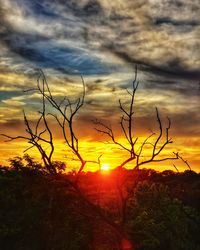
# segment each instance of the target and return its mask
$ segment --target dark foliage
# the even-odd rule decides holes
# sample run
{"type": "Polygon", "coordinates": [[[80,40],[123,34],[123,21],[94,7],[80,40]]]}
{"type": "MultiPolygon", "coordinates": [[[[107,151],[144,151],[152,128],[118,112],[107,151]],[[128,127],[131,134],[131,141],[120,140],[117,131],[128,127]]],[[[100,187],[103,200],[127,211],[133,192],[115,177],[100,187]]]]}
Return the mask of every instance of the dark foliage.
{"type": "MultiPolygon", "coordinates": [[[[100,218],[96,216],[88,205],[83,202],[74,190],[67,184],[66,179],[72,178],[72,174],[61,173],[56,176],[50,175],[37,163],[27,155],[23,158],[17,157],[10,161],[10,168],[0,167],[0,245],[2,250],[80,250],[113,250],[118,249],[118,237],[108,225],[100,218]]],[[[125,230],[135,249],[142,250],[156,250],[160,249],[179,250],[200,250],[199,234],[200,230],[200,175],[189,170],[183,173],[175,173],[171,171],[157,172],[153,170],[123,170],[121,174],[121,178],[127,179],[124,189],[128,195],[126,211],[126,220],[124,224],[125,230]]],[[[80,177],[80,185],[85,195],[94,203],[104,208],[116,223],[120,218],[118,211],[118,201],[116,197],[116,179],[118,175],[117,169],[104,176],[100,172],[92,173],[83,173],[80,177]]],[[[55,163],[63,170],[64,166],[60,163],[55,163]]]]}
{"type": "Polygon", "coordinates": [[[24,168],[19,171],[14,169],[8,170],[2,170],[0,174],[0,245],[2,250],[9,250],[13,249],[18,250],[45,250],[50,249],[55,250],[70,249],[68,250],[88,249],[89,242],[91,237],[91,229],[90,222],[84,214],[87,214],[84,207],[81,203],[77,196],[72,194],[68,189],[62,179],[55,179],[39,170],[38,170],[24,168]]]}
{"type": "Polygon", "coordinates": [[[169,190],[166,185],[151,183],[146,181],[138,184],[133,196],[129,203],[128,210],[128,218],[127,225],[131,236],[135,244],[135,249],[141,249],[148,250],[153,249],[172,250],[183,249],[181,250],[195,249],[199,249],[200,245],[199,237],[200,223],[200,218],[198,213],[190,207],[184,206],[180,200],[176,199],[171,199],[169,195],[169,190]]]}

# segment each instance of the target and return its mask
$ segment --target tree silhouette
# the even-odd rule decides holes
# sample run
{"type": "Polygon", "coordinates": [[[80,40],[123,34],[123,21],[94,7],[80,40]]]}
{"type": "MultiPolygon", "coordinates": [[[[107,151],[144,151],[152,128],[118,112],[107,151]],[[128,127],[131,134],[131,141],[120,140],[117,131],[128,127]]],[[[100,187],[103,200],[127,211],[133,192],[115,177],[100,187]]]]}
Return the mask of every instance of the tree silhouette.
{"type": "Polygon", "coordinates": [[[163,125],[159,113],[157,106],[156,109],[156,115],[157,121],[159,128],[159,132],[157,136],[153,131],[138,147],[138,140],[139,138],[134,135],[134,116],[135,112],[134,108],[136,91],[137,91],[139,85],[139,81],[137,79],[137,65],[135,68],[135,77],[132,83],[132,90],[125,89],[130,97],[129,106],[125,107],[119,98],[119,107],[122,113],[120,120],[120,125],[122,133],[126,142],[124,144],[118,141],[115,135],[115,133],[112,127],[98,120],[94,120],[94,122],[97,126],[96,130],[101,133],[109,137],[112,143],[116,145],[121,149],[128,153],[128,157],[117,167],[121,168],[124,167],[126,164],[134,160],[135,160],[135,164],[132,168],[138,168],[143,165],[153,162],[159,162],[169,160],[175,160],[179,158],[178,153],[173,153],[173,156],[157,158],[163,151],[167,145],[173,142],[169,135],[169,131],[171,126],[171,122],[168,117],[168,124],[164,131],[163,125]],[[151,156],[146,160],[142,160],[142,156],[144,149],[146,145],[151,146],[151,156]],[[153,141],[148,141],[153,137],[157,138],[153,141]],[[163,143],[163,137],[165,138],[163,143]]]}
{"type": "Polygon", "coordinates": [[[81,76],[83,86],[83,90],[81,95],[75,101],[71,101],[66,95],[60,102],[56,100],[52,93],[48,83],[45,75],[42,70],[39,70],[39,75],[37,80],[37,84],[36,88],[26,90],[25,92],[35,92],[41,95],[42,99],[42,111],[39,111],[40,116],[37,121],[34,128],[31,126],[26,114],[23,110],[24,120],[24,124],[25,122],[27,136],[14,136],[14,137],[4,134],[0,134],[8,139],[6,141],[10,141],[18,139],[22,139],[28,142],[31,146],[27,148],[24,152],[26,152],[33,147],[37,148],[40,154],[43,161],[45,167],[50,173],[55,174],[57,173],[56,164],[53,163],[52,159],[55,147],[54,146],[53,132],[49,125],[48,116],[52,116],[56,121],[58,125],[61,129],[63,137],[65,144],[72,152],[80,162],[80,166],[77,172],[77,176],[82,172],[87,162],[94,163],[100,165],[100,161],[101,155],[99,156],[97,161],[90,160],[86,160],[80,152],[79,147],[79,140],[75,131],[74,126],[74,122],[75,118],[80,110],[84,104],[85,96],[85,83],[83,77],[81,76]],[[51,105],[55,112],[47,112],[47,104],[51,105]]]}
{"type": "MultiPolygon", "coordinates": [[[[35,124],[34,125],[36,126],[32,127],[30,123],[24,110],[23,112],[24,122],[26,128],[25,130],[27,135],[25,136],[21,136],[21,135],[13,137],[5,134],[0,134],[8,139],[6,140],[8,141],[12,141],[17,139],[21,139],[26,140],[28,144],[32,144],[23,152],[26,152],[32,148],[36,148],[39,152],[45,168],[47,169],[49,173],[54,174],[56,174],[56,169],[53,163],[52,158],[54,152],[54,148],[53,135],[48,123],[47,118],[45,96],[43,96],[42,101],[42,111],[39,111],[40,116],[39,117],[35,124]],[[47,147],[48,145],[48,150],[46,149],[47,147]]],[[[39,80],[38,83],[38,89],[41,89],[39,85],[39,80]]],[[[43,92],[44,90],[44,83],[42,86],[43,92]]]]}
{"type": "Polygon", "coordinates": [[[120,120],[120,126],[122,134],[124,139],[124,143],[120,142],[116,136],[114,129],[110,126],[98,120],[93,121],[96,126],[96,130],[101,133],[107,136],[111,141],[106,143],[114,144],[118,146],[120,150],[128,153],[127,158],[123,160],[117,168],[118,170],[118,176],[116,185],[117,191],[119,198],[119,209],[121,216],[121,223],[124,224],[126,220],[127,203],[131,195],[131,194],[127,189],[125,184],[127,180],[123,173],[122,168],[127,164],[134,161],[132,169],[139,169],[140,166],[145,165],[149,163],[156,162],[160,162],[170,160],[176,160],[180,158],[178,153],[173,152],[172,156],[166,157],[159,157],[166,147],[168,145],[173,143],[172,139],[169,136],[169,132],[171,125],[171,121],[167,117],[168,123],[165,129],[162,121],[157,106],[156,109],[156,114],[157,122],[159,129],[159,133],[152,132],[142,143],[138,142],[140,137],[136,137],[134,129],[135,117],[135,96],[139,85],[139,81],[137,79],[137,65],[135,68],[135,76],[133,81],[131,90],[126,89],[127,93],[130,97],[128,107],[125,106],[120,98],[119,101],[119,108],[122,114],[120,120]],[[151,155],[147,159],[143,160],[143,153],[146,146],[151,147],[151,155]],[[149,140],[154,138],[154,140],[149,140]]]}

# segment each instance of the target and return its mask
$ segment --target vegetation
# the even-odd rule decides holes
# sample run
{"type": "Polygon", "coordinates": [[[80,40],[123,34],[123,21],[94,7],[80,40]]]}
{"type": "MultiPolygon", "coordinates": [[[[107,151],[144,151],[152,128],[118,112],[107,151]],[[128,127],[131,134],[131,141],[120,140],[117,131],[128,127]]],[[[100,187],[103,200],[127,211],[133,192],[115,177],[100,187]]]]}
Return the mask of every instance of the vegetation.
{"type": "MultiPolygon", "coordinates": [[[[73,174],[59,174],[55,177],[46,172],[27,155],[24,159],[18,158],[12,159],[10,168],[0,167],[0,244],[2,250],[12,249],[19,250],[44,250],[42,249],[63,250],[90,249],[94,250],[113,249],[120,249],[118,234],[105,220],[104,216],[98,216],[95,210],[74,191],[66,181],[73,178],[73,174]]],[[[126,186],[129,193],[124,229],[134,249],[188,249],[200,249],[199,233],[200,229],[200,175],[188,170],[183,173],[175,173],[171,171],[157,172],[153,170],[142,169],[144,170],[123,170],[123,177],[127,179],[126,186]]],[[[120,221],[119,201],[116,194],[116,181],[119,170],[114,170],[105,176],[99,172],[93,173],[82,173],[80,180],[81,187],[88,199],[93,203],[104,208],[105,214],[115,221],[120,221]]]]}

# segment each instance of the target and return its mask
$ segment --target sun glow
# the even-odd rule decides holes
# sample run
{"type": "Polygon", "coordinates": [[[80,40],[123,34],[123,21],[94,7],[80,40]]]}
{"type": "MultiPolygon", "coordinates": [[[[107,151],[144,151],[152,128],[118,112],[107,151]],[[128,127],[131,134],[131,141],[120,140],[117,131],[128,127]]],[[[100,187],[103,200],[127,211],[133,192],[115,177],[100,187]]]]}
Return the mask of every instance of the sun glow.
{"type": "Polygon", "coordinates": [[[105,163],[103,164],[101,164],[101,170],[104,171],[109,171],[110,169],[110,168],[109,164],[105,163]]]}

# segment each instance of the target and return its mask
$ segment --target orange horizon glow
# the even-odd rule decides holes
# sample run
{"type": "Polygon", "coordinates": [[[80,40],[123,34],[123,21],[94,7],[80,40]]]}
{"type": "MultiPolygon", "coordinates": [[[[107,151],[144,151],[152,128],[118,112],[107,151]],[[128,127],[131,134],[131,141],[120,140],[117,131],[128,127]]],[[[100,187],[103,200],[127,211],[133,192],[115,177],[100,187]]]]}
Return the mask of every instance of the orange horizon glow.
{"type": "MultiPolygon", "coordinates": [[[[102,154],[102,164],[100,168],[104,173],[109,172],[109,170],[114,169],[118,166],[127,158],[127,154],[116,147],[107,145],[107,147],[101,142],[85,140],[80,138],[80,146],[81,153],[85,160],[97,161],[98,156],[102,154]]],[[[28,144],[25,142],[16,140],[16,141],[6,143],[2,141],[0,143],[0,165],[9,165],[9,159],[18,156],[23,156],[23,151],[27,148],[28,144]]],[[[72,170],[78,170],[80,166],[80,162],[76,160],[72,160],[73,155],[69,151],[65,144],[60,140],[55,140],[55,153],[52,160],[61,161],[66,164],[66,171],[68,172],[72,170]]],[[[181,172],[188,169],[181,161],[164,161],[166,162],[153,163],[144,165],[140,168],[151,168],[156,170],[161,171],[168,169],[175,171],[173,165],[174,163],[181,172]]],[[[199,172],[199,163],[198,158],[195,157],[196,151],[189,150],[189,147],[180,151],[181,155],[186,159],[187,159],[191,166],[194,171],[199,172]]],[[[92,171],[93,172],[97,171],[99,168],[98,164],[88,162],[84,168],[84,172],[92,171]]],[[[27,153],[37,161],[41,163],[41,157],[35,148],[27,152],[27,153]]],[[[173,147],[176,145],[166,148],[165,155],[171,155],[174,148],[174,151],[178,150],[178,147],[173,147]]],[[[134,168],[135,162],[133,161],[123,167],[130,169],[134,168]]],[[[150,153],[146,149],[145,153],[145,157],[150,153]]]]}

